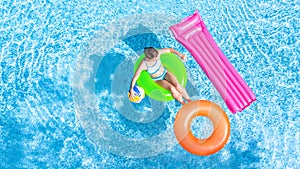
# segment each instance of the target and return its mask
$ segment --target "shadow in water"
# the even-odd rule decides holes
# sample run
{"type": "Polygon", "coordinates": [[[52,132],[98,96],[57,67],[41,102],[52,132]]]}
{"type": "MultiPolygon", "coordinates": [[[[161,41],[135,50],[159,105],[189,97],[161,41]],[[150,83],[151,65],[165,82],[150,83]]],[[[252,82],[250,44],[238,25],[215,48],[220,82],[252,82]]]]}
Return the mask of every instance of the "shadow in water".
{"type": "Polygon", "coordinates": [[[132,49],[136,52],[137,52],[144,49],[145,47],[149,47],[162,48],[160,43],[156,35],[146,27],[142,25],[140,25],[137,28],[129,30],[127,34],[123,37],[121,37],[124,42],[132,49]]]}
{"type": "Polygon", "coordinates": [[[95,90],[96,94],[102,92],[100,91],[107,90],[109,94],[110,92],[111,94],[111,85],[113,76],[115,71],[119,65],[125,58],[126,57],[122,54],[118,53],[107,53],[103,58],[101,62],[98,67],[96,75],[95,90]]]}
{"type": "Polygon", "coordinates": [[[252,140],[248,142],[248,147],[249,147],[246,151],[240,150],[241,149],[234,146],[237,145],[233,143],[235,142],[231,142],[230,150],[229,150],[231,155],[229,159],[222,164],[222,165],[227,166],[230,168],[232,167],[241,168],[259,168],[260,166],[260,162],[261,158],[258,154],[262,151],[266,151],[261,148],[257,146],[258,141],[256,140],[252,140]]]}

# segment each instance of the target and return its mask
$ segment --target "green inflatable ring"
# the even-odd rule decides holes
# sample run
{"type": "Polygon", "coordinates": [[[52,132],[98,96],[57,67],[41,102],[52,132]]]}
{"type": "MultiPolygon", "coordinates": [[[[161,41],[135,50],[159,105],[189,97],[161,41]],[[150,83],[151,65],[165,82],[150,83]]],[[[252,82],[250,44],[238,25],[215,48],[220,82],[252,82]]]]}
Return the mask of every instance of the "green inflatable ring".
{"type": "MultiPolygon", "coordinates": [[[[142,87],[144,90],[146,95],[147,95],[151,98],[160,101],[169,101],[174,99],[171,94],[170,90],[165,89],[159,85],[154,81],[152,79],[150,75],[147,71],[142,71],[137,81],[138,86],[142,87]]],[[[184,87],[186,86],[187,80],[187,73],[184,65],[182,62],[175,54],[171,53],[165,53],[160,56],[161,61],[164,67],[175,76],[180,84],[184,87]]],[[[145,54],[142,54],[136,62],[134,66],[134,71],[135,73],[137,69],[143,59],[145,58],[145,54]]]]}

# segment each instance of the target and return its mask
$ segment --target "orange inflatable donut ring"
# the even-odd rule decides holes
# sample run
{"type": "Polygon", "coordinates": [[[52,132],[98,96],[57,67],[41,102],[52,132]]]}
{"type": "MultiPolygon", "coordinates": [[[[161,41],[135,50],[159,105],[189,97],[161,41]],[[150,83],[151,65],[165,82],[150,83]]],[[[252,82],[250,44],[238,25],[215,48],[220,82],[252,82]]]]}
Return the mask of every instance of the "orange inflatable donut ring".
{"type": "Polygon", "coordinates": [[[212,154],[218,152],[226,143],[229,137],[230,133],[230,124],[228,118],[226,114],[219,106],[212,102],[204,100],[198,100],[187,103],[178,111],[174,124],[174,129],[176,138],[181,146],[189,152],[193,154],[204,156],[212,154]],[[192,133],[190,129],[192,120],[198,116],[205,116],[211,120],[214,126],[214,130],[211,136],[205,139],[200,139],[195,137],[192,133]]]}

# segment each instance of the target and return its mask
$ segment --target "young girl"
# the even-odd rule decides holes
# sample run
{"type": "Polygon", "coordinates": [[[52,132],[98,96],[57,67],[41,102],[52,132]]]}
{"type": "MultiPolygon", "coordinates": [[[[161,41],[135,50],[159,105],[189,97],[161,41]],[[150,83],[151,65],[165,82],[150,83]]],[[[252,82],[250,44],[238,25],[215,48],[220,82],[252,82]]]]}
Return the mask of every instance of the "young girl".
{"type": "Polygon", "coordinates": [[[151,76],[154,81],[161,86],[166,89],[170,91],[173,97],[183,105],[185,104],[183,98],[187,100],[188,102],[191,101],[191,100],[184,87],[180,85],[176,77],[163,66],[160,59],[160,55],[164,53],[168,53],[171,52],[179,56],[182,60],[186,60],[186,56],[171,48],[166,48],[158,50],[152,47],[146,47],[148,48],[144,48],[145,57],[137,69],[131,82],[130,91],[130,96],[128,97],[133,97],[134,92],[133,88],[140,74],[143,70],[146,70],[151,76]]]}

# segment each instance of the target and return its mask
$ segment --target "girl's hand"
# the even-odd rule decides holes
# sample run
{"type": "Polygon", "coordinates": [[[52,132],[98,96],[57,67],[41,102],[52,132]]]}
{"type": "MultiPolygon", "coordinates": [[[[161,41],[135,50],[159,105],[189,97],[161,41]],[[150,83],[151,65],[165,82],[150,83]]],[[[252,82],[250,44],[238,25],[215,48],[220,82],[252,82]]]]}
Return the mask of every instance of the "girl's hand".
{"type": "Polygon", "coordinates": [[[187,58],[186,59],[186,55],[182,54],[179,54],[180,58],[185,62],[187,58]]]}
{"type": "Polygon", "coordinates": [[[132,87],[130,90],[129,98],[132,99],[133,99],[134,95],[134,91],[132,87]]]}

